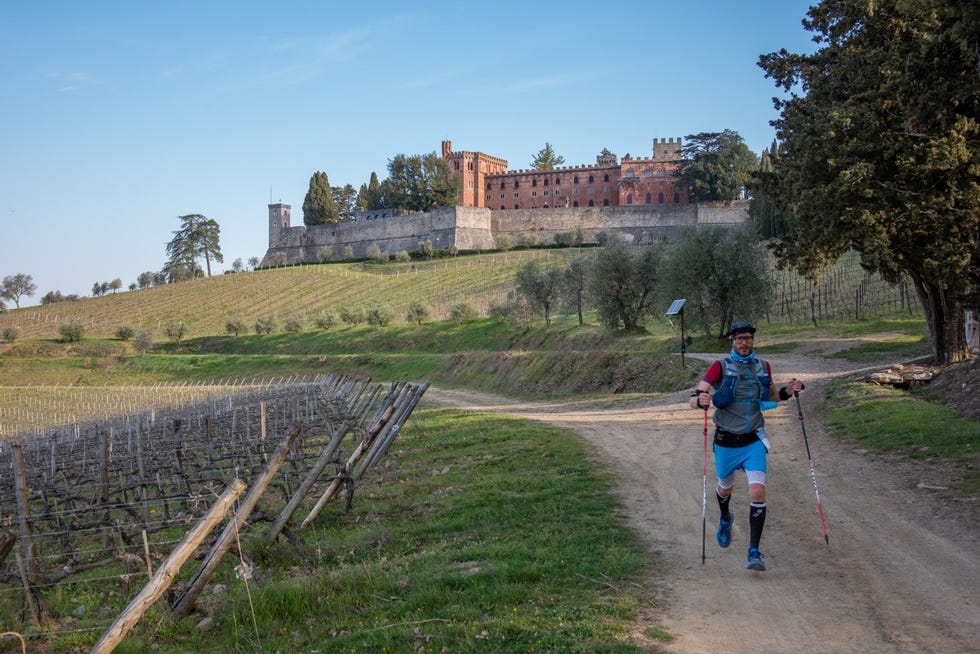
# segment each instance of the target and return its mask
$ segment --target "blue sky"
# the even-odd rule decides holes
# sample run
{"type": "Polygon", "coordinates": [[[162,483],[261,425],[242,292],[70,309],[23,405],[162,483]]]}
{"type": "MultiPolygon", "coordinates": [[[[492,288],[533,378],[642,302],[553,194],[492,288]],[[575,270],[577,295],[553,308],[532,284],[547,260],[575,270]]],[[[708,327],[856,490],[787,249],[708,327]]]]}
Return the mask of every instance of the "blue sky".
{"type": "Polygon", "coordinates": [[[757,154],[774,139],[772,97],[779,92],[757,65],[758,55],[778,50],[812,51],[814,45],[800,23],[811,3],[797,0],[692,0],[685,2],[337,2],[51,2],[6,2],[0,10],[0,130],[2,134],[0,276],[29,273],[39,290],[21,306],[36,304],[47,291],[90,295],[93,283],[121,278],[125,289],[141,272],[161,270],[180,215],[198,212],[219,222],[225,270],[238,258],[262,257],[268,245],[267,204],[280,201],[293,205],[293,224],[302,224],[301,206],[313,172],[325,171],[332,185],[365,184],[374,170],[383,180],[389,157],[438,151],[445,138],[458,150],[479,150],[508,160],[510,169],[525,168],[547,141],[568,165],[590,164],[604,147],[620,155],[649,156],[652,139],[734,129],[757,154]]]}

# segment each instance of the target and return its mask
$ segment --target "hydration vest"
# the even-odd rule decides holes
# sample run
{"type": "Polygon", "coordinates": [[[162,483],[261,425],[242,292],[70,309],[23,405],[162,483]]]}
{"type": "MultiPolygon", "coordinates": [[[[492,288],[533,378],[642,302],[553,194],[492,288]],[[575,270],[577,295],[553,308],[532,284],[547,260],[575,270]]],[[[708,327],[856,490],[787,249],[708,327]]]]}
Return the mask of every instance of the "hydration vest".
{"type": "Polygon", "coordinates": [[[723,376],[714,386],[715,390],[712,396],[712,402],[718,409],[714,414],[714,422],[721,429],[737,434],[749,433],[764,425],[761,402],[769,403],[770,391],[772,380],[764,360],[755,358],[743,363],[727,357],[721,361],[723,376]]]}

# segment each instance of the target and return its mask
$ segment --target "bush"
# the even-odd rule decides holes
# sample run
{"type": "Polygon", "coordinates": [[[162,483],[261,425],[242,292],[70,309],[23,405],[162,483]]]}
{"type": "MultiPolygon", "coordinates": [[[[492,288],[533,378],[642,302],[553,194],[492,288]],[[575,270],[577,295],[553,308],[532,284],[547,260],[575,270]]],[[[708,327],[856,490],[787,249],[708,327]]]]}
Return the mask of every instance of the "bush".
{"type": "Polygon", "coordinates": [[[135,334],[135,330],[132,326],[128,325],[121,325],[115,330],[115,334],[116,338],[123,341],[127,341],[131,339],[135,334]]]}
{"type": "Polygon", "coordinates": [[[235,336],[239,335],[247,329],[244,319],[241,317],[236,317],[228,320],[225,326],[226,332],[235,336]]]}
{"type": "Polygon", "coordinates": [[[2,334],[2,340],[8,343],[12,343],[18,339],[21,335],[21,331],[19,327],[15,326],[8,326],[3,329],[2,334]]]}
{"type": "Polygon", "coordinates": [[[257,318],[254,327],[256,334],[269,334],[276,330],[278,322],[275,316],[265,316],[257,318]]]}
{"type": "Polygon", "coordinates": [[[154,335],[152,330],[144,330],[136,334],[133,344],[135,350],[141,354],[144,354],[152,348],[154,340],[154,335]]]}
{"type": "Polygon", "coordinates": [[[343,249],[343,258],[348,260],[354,258],[354,253],[352,245],[346,245],[343,249]]]}
{"type": "Polygon", "coordinates": [[[491,302],[488,311],[488,316],[492,318],[502,320],[511,325],[523,328],[533,327],[536,317],[534,309],[530,304],[525,295],[511,292],[505,302],[491,302]]]}
{"type": "Polygon", "coordinates": [[[284,330],[288,333],[294,334],[303,331],[304,325],[303,319],[297,316],[292,316],[287,318],[284,324],[284,330]]]}
{"type": "Polygon", "coordinates": [[[450,313],[450,319],[458,324],[462,324],[470,321],[476,319],[479,315],[476,309],[469,303],[460,303],[453,306],[450,313]]]}
{"type": "Polygon", "coordinates": [[[364,321],[365,317],[363,309],[351,309],[346,307],[342,307],[339,312],[340,318],[344,323],[351,325],[357,325],[364,321]]]}
{"type": "Polygon", "coordinates": [[[187,333],[187,327],[181,320],[175,323],[171,323],[166,326],[165,332],[168,338],[176,344],[179,344],[187,333]]]}
{"type": "Polygon", "coordinates": [[[522,233],[519,238],[518,245],[523,248],[531,248],[537,245],[538,241],[537,235],[533,233],[522,233]]]}
{"type": "Polygon", "coordinates": [[[411,261],[411,257],[409,253],[405,250],[401,250],[395,255],[395,260],[400,263],[406,263],[411,261]]]}
{"type": "Polygon", "coordinates": [[[430,317],[431,313],[430,309],[419,301],[413,301],[409,307],[406,316],[407,321],[410,323],[415,323],[420,326],[426,320],[430,317]]]}
{"type": "Polygon", "coordinates": [[[432,258],[434,252],[433,245],[430,239],[429,240],[421,241],[418,243],[420,255],[425,258],[432,258]]]}
{"type": "Polygon", "coordinates": [[[497,238],[497,248],[501,251],[507,251],[513,248],[514,243],[512,238],[508,235],[502,235],[497,238]]]}
{"type": "Polygon", "coordinates": [[[326,262],[331,260],[333,252],[332,246],[323,246],[318,250],[317,257],[319,262],[326,262]]]}
{"type": "Polygon", "coordinates": [[[84,333],[84,327],[78,320],[73,320],[59,326],[59,333],[65,342],[77,342],[82,340],[84,333]]]}
{"type": "Polygon", "coordinates": [[[336,318],[332,312],[328,311],[321,311],[314,315],[312,319],[313,323],[318,329],[327,330],[333,327],[336,323],[336,318]]]}
{"type": "Polygon", "coordinates": [[[384,327],[391,323],[394,318],[394,313],[389,307],[375,307],[367,311],[366,318],[367,323],[374,326],[384,327]]]}
{"type": "Polygon", "coordinates": [[[381,251],[380,247],[375,243],[371,243],[368,247],[366,253],[368,258],[378,263],[386,263],[389,258],[387,253],[381,251]]]}

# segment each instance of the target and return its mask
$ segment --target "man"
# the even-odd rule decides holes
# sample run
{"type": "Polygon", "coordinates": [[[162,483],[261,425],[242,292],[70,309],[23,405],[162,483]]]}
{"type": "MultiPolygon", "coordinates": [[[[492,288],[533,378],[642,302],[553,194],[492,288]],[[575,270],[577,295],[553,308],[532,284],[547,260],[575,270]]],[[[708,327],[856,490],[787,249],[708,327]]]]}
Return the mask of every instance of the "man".
{"type": "Polygon", "coordinates": [[[736,322],[731,327],[728,335],[732,345],[729,357],[712,363],[692,393],[689,403],[691,407],[708,411],[710,401],[716,407],[713,417],[715,428],[713,449],[718,480],[716,493],[720,510],[720,522],[715,537],[720,547],[727,548],[731,542],[731,527],[733,520],[729,507],[736,470],[744,470],[747,479],[750,505],[749,521],[750,535],[745,568],[760,572],[766,569],[759,547],[766,515],[765,479],[766,471],[766,457],[769,447],[764,428],[763,410],[775,407],[778,401],[786,401],[805,388],[801,382],[794,379],[778,389],[774,383],[769,363],[755,357],[754,344],[755,328],[747,322],[736,322]]]}

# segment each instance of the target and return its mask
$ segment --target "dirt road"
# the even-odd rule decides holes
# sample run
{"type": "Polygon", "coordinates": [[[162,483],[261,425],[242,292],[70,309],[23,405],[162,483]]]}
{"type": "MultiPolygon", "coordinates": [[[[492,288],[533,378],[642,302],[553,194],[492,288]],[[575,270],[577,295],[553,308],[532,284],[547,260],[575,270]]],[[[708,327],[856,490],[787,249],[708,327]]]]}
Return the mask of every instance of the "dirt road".
{"type": "Polygon", "coordinates": [[[932,489],[945,485],[940,470],[892,462],[832,441],[812,413],[828,377],[855,369],[842,362],[788,355],[769,357],[777,380],[797,377],[808,384],[801,401],[831,545],[824,542],[795,402],[784,403],[766,414],[771,447],[767,480],[768,517],[761,546],[769,570],[760,574],[743,569],[748,537],[748,511],[744,475],[739,474],[732,506],[736,516],[732,547],[722,550],[713,542],[718,510],[714,499],[713,468],[709,442],[707,560],[701,563],[702,447],[703,414],[687,407],[687,391],[625,408],[586,402],[520,402],[474,393],[429,388],[425,403],[519,415],[570,428],[594,445],[599,460],[613,467],[630,525],[652,552],[663,556],[667,570],[646,581],[644,591],[646,608],[636,633],[651,625],[663,625],[677,638],[657,651],[691,654],[842,653],[980,652],[980,538],[974,512],[954,510],[937,502],[932,489]]]}

